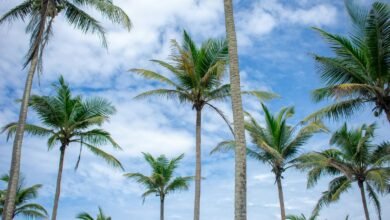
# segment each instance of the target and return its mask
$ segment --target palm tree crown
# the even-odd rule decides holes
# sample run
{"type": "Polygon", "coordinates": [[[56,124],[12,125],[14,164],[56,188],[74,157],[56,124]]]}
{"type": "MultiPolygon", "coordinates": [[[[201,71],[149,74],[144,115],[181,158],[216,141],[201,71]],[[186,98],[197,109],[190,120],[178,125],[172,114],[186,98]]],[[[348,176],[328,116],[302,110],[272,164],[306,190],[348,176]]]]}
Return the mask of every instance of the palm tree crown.
{"type": "Polygon", "coordinates": [[[371,104],[376,117],[385,112],[390,123],[390,28],[390,8],[389,4],[377,2],[373,3],[371,9],[367,11],[353,5],[352,1],[346,0],[346,5],[355,28],[355,33],[348,37],[332,34],[320,29],[315,28],[325,40],[329,42],[332,49],[336,55],[333,57],[327,57],[315,55],[315,59],[318,65],[318,71],[327,86],[314,91],[313,96],[315,101],[319,101],[330,98],[336,100],[336,103],[322,109],[312,114],[309,118],[326,116],[336,119],[342,116],[348,116],[365,105],[371,104]]]}
{"type": "Polygon", "coordinates": [[[151,155],[147,153],[143,153],[145,159],[152,169],[152,173],[150,176],[146,176],[140,173],[128,173],[124,175],[131,179],[134,179],[138,183],[146,187],[147,191],[142,194],[143,199],[150,195],[155,195],[164,198],[168,194],[172,193],[179,190],[187,190],[189,186],[189,182],[194,178],[192,176],[180,177],[174,177],[174,172],[178,165],[180,161],[184,156],[184,154],[170,160],[164,155],[155,158],[151,155]]]}
{"type": "MultiPolygon", "coordinates": [[[[114,141],[109,133],[103,129],[90,127],[98,127],[108,120],[111,115],[115,113],[115,108],[107,100],[100,98],[92,98],[84,99],[80,96],[73,97],[69,87],[65,82],[63,77],[61,76],[58,83],[53,85],[57,92],[56,96],[41,96],[35,95],[31,96],[30,103],[31,108],[36,112],[43,126],[31,124],[26,124],[25,130],[28,134],[36,136],[48,137],[47,145],[49,150],[53,149],[56,145],[60,145],[60,150],[64,150],[72,143],[79,143],[81,147],[85,147],[97,156],[102,158],[112,166],[122,168],[121,164],[116,158],[100,149],[99,146],[107,144],[111,144],[115,149],[121,149],[119,145],[114,141]]],[[[7,132],[8,139],[16,132],[17,122],[6,125],[2,130],[7,132]]]]}
{"type": "Polygon", "coordinates": [[[137,96],[137,98],[144,98],[150,96],[163,96],[177,100],[184,103],[190,103],[196,109],[202,109],[205,105],[209,105],[212,100],[225,100],[229,95],[230,86],[227,84],[221,84],[222,77],[224,75],[228,57],[227,52],[227,45],[225,40],[219,40],[209,39],[199,48],[191,38],[184,30],[183,37],[183,44],[179,45],[175,40],[172,40],[172,46],[173,50],[170,59],[171,63],[159,60],[151,60],[165,68],[174,76],[174,81],[160,74],[149,70],[141,69],[130,70],[146,78],[156,80],[161,82],[170,87],[168,88],[158,89],[145,92],[137,96]]]}
{"type": "Polygon", "coordinates": [[[99,208],[99,214],[98,214],[96,219],[93,218],[92,216],[85,212],[78,214],[76,218],[79,219],[84,220],[111,220],[111,217],[106,216],[100,206],[99,208]]]}
{"type": "Polygon", "coordinates": [[[144,201],[147,196],[151,195],[155,195],[160,197],[160,219],[163,220],[164,218],[164,203],[166,195],[177,191],[184,190],[188,190],[190,181],[194,180],[192,176],[178,177],[174,177],[174,172],[177,168],[180,161],[184,156],[184,154],[170,160],[164,155],[155,158],[151,155],[147,153],[143,153],[144,158],[150,166],[152,168],[152,172],[150,176],[147,176],[141,173],[129,173],[125,174],[125,176],[136,181],[138,183],[144,186],[146,190],[142,195],[144,201]]]}
{"type": "MultiPolygon", "coordinates": [[[[63,166],[65,153],[66,149],[73,143],[80,143],[80,151],[79,158],[76,164],[77,169],[81,156],[82,148],[86,147],[89,151],[105,160],[110,165],[123,169],[121,163],[112,155],[100,149],[100,146],[108,144],[112,145],[116,149],[121,149],[119,145],[113,140],[109,132],[97,127],[101,126],[104,122],[108,120],[111,115],[115,113],[115,108],[107,100],[100,98],[94,98],[84,99],[80,96],[73,97],[69,87],[61,76],[58,83],[53,85],[56,89],[56,96],[41,96],[33,95],[30,99],[30,106],[37,114],[44,127],[32,124],[26,124],[25,129],[26,133],[36,136],[44,137],[48,137],[47,145],[49,150],[53,149],[58,144],[60,148],[60,156],[56,190],[53,209],[52,220],[56,220],[57,209],[59,201],[63,166]]],[[[17,131],[18,123],[14,122],[4,126],[3,131],[8,131],[8,139],[17,131]]]]}
{"type": "MultiPolygon", "coordinates": [[[[272,115],[264,104],[261,105],[265,115],[265,126],[263,126],[258,122],[248,113],[246,113],[248,119],[245,123],[245,127],[251,137],[252,147],[248,147],[246,151],[248,156],[260,161],[268,164],[272,167],[272,171],[275,175],[276,181],[278,188],[281,212],[281,216],[283,220],[285,219],[284,201],[281,181],[283,172],[291,166],[287,167],[287,165],[292,163],[299,150],[300,147],[306,143],[306,141],[316,133],[322,131],[326,131],[325,127],[320,121],[315,121],[305,125],[299,124],[295,126],[291,126],[287,124],[287,119],[294,115],[294,108],[290,107],[281,109],[279,113],[272,115]]],[[[234,149],[235,141],[223,141],[211,152],[230,150],[234,149]]]]}
{"type": "MultiPolygon", "coordinates": [[[[16,207],[13,214],[13,217],[22,216],[28,219],[45,219],[48,215],[48,214],[44,207],[38,204],[34,203],[29,203],[30,200],[36,199],[38,195],[38,190],[43,186],[39,184],[34,185],[30,187],[24,188],[23,183],[23,178],[19,184],[16,197],[15,206],[16,207]]],[[[0,191],[0,214],[2,214],[5,201],[5,195],[8,191],[5,189],[0,191]]],[[[9,180],[9,175],[3,175],[0,180],[8,184],[9,180]]]]}
{"type": "Polygon", "coordinates": [[[303,169],[308,169],[308,187],[314,186],[322,175],[327,175],[338,176],[330,182],[328,191],[324,192],[321,198],[315,207],[314,212],[318,212],[322,206],[338,200],[341,194],[351,188],[353,182],[357,182],[361,190],[361,194],[366,216],[368,220],[368,210],[366,206],[364,184],[367,190],[368,195],[373,202],[380,218],[381,209],[377,194],[376,192],[384,193],[388,193],[390,189],[389,181],[390,179],[390,170],[387,166],[390,161],[389,155],[390,151],[390,142],[384,142],[378,145],[372,143],[374,132],[376,128],[375,124],[367,125],[363,125],[359,128],[349,130],[345,123],[340,130],[335,131],[329,143],[337,147],[318,152],[307,153],[301,156],[296,160],[298,162],[297,167],[303,169]]]}
{"type": "Polygon", "coordinates": [[[29,17],[29,23],[25,30],[31,34],[31,43],[27,61],[25,64],[26,65],[31,61],[35,52],[38,52],[41,59],[42,55],[42,52],[49,39],[52,32],[52,26],[54,19],[59,14],[63,13],[66,20],[77,29],[78,29],[85,33],[90,33],[97,34],[101,39],[103,46],[107,47],[107,43],[105,35],[105,30],[98,21],[82,9],[81,7],[90,7],[94,8],[106,18],[110,20],[111,22],[123,25],[129,31],[132,25],[130,19],[121,8],[113,4],[113,1],[109,0],[26,0],[10,10],[0,17],[0,25],[5,22],[11,22],[17,19],[25,20],[29,17]],[[42,26],[42,22],[47,24],[42,26]]]}

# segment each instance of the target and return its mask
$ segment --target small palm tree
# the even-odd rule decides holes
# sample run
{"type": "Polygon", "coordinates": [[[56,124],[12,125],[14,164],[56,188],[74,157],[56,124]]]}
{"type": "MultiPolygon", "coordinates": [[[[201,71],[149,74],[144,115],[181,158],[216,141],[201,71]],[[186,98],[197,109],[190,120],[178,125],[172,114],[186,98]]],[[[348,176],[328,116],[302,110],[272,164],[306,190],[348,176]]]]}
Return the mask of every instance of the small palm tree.
{"type": "Polygon", "coordinates": [[[390,7],[388,3],[375,2],[369,11],[354,6],[350,0],[346,0],[346,6],[357,32],[348,38],[340,35],[332,34],[320,29],[315,28],[329,43],[336,56],[332,57],[327,57],[315,55],[315,59],[318,65],[318,71],[327,86],[314,91],[313,95],[314,101],[319,101],[327,99],[333,99],[337,102],[310,115],[307,119],[326,116],[337,119],[341,116],[348,116],[365,106],[371,106],[372,110],[377,117],[384,112],[390,124],[390,61],[390,39],[389,35],[390,17],[390,7]]]}
{"type": "Polygon", "coordinates": [[[16,191],[19,179],[21,150],[28,109],[28,105],[34,76],[36,69],[42,70],[41,66],[44,48],[47,44],[52,33],[53,21],[58,14],[63,13],[65,18],[71,25],[85,33],[97,34],[101,39],[103,46],[107,48],[107,42],[105,36],[105,30],[97,20],[79,7],[90,7],[94,8],[104,16],[114,23],[121,24],[130,31],[131,25],[131,21],[123,10],[113,4],[112,0],[24,0],[23,2],[10,10],[0,17],[0,25],[6,22],[12,22],[16,20],[26,20],[30,19],[25,31],[31,34],[30,41],[30,46],[24,68],[30,63],[30,67],[27,76],[20,109],[18,124],[13,146],[10,175],[10,181],[8,185],[8,191],[3,219],[6,220],[11,220],[16,197],[16,191]]]}
{"type": "Polygon", "coordinates": [[[99,214],[98,214],[96,219],[95,219],[89,215],[89,214],[85,212],[81,213],[76,216],[77,219],[86,220],[111,220],[111,217],[107,217],[103,212],[103,211],[99,206],[99,214]]]}
{"type": "MultiPolygon", "coordinates": [[[[115,109],[107,100],[100,98],[90,98],[85,100],[80,96],[73,97],[69,87],[61,76],[58,83],[54,85],[57,93],[56,96],[32,96],[30,100],[30,106],[38,115],[44,127],[38,125],[26,124],[25,129],[27,133],[35,136],[48,137],[47,145],[49,150],[53,149],[56,145],[60,145],[60,157],[59,166],[54,204],[52,216],[52,220],[56,219],[58,204],[60,195],[63,166],[66,149],[73,143],[80,143],[80,147],[85,147],[90,150],[93,154],[102,158],[108,163],[114,167],[118,167],[123,169],[121,163],[113,156],[100,149],[99,146],[109,144],[117,149],[121,149],[108,132],[102,129],[92,127],[101,126],[110,116],[115,113],[115,109]]],[[[2,131],[8,131],[8,139],[15,133],[18,125],[16,121],[5,126],[2,131]]],[[[76,165],[77,169],[81,155],[79,155],[79,159],[76,165]]]]}
{"type": "MultiPolygon", "coordinates": [[[[171,41],[174,51],[171,57],[172,63],[165,62],[160,60],[151,60],[165,68],[174,76],[174,81],[160,74],[149,70],[141,69],[130,70],[148,79],[156,80],[167,85],[168,88],[157,89],[145,92],[135,98],[146,98],[152,96],[163,96],[172,99],[178,100],[182,103],[189,103],[196,112],[196,163],[195,186],[194,219],[198,220],[200,212],[201,178],[201,131],[202,111],[205,106],[207,106],[214,110],[229,124],[221,110],[214,106],[211,102],[226,100],[230,95],[230,85],[221,83],[223,77],[225,73],[226,65],[228,61],[228,53],[227,42],[223,40],[210,39],[203,43],[201,47],[197,47],[189,35],[184,30],[183,37],[183,45],[180,46],[175,40],[171,41]]],[[[275,97],[275,95],[270,93],[258,91],[251,91],[250,94],[255,95],[259,98],[268,99],[275,97]]],[[[230,130],[233,131],[229,125],[230,130]]]]}
{"type": "Polygon", "coordinates": [[[297,167],[302,169],[309,170],[307,187],[311,187],[315,185],[321,176],[326,175],[338,176],[330,181],[328,190],[324,192],[322,196],[319,200],[313,212],[318,212],[323,206],[336,201],[340,198],[340,195],[352,187],[352,183],[356,182],[359,187],[365,215],[367,220],[369,220],[369,214],[366,199],[366,190],[369,197],[373,203],[381,220],[381,208],[378,197],[376,192],[387,193],[390,191],[389,179],[390,181],[390,168],[387,166],[390,161],[390,142],[385,142],[378,145],[372,143],[374,136],[375,124],[367,125],[362,125],[361,128],[348,130],[346,123],[341,128],[333,134],[330,143],[336,147],[319,152],[314,152],[305,154],[297,158],[297,167]]]}
{"type": "MultiPolygon", "coordinates": [[[[12,218],[14,218],[18,216],[22,216],[28,219],[43,219],[47,218],[48,214],[44,207],[36,203],[29,203],[30,200],[36,199],[38,195],[38,190],[43,186],[39,184],[34,185],[30,187],[24,188],[23,179],[22,179],[19,184],[17,191],[15,206],[16,207],[13,213],[12,218]]],[[[4,189],[5,190],[0,190],[0,213],[2,215],[5,201],[5,196],[8,190],[4,189]]],[[[9,175],[3,175],[0,180],[8,184],[9,180],[9,175]]]]}
{"type": "MultiPolygon", "coordinates": [[[[306,141],[316,133],[322,131],[326,131],[326,129],[322,123],[318,121],[312,122],[305,125],[299,124],[295,126],[291,126],[287,124],[287,119],[294,115],[294,107],[282,108],[279,113],[272,115],[264,104],[262,104],[262,108],[265,114],[265,126],[263,126],[258,122],[248,113],[247,114],[249,120],[245,122],[245,127],[251,137],[252,146],[246,149],[248,156],[260,161],[268,164],[272,167],[272,171],[275,175],[275,179],[277,184],[279,197],[281,216],[282,220],[286,219],[282,184],[283,174],[287,169],[291,167],[292,162],[296,157],[299,151],[300,147],[306,143],[306,141]]],[[[231,150],[234,149],[234,141],[226,141],[221,143],[211,152],[231,150]]]]}
{"type": "Polygon", "coordinates": [[[125,174],[125,176],[136,181],[138,183],[144,186],[146,190],[142,195],[144,201],[147,196],[151,195],[155,195],[160,197],[160,220],[164,220],[164,207],[165,197],[169,194],[181,190],[188,190],[190,181],[194,180],[192,176],[180,177],[174,177],[173,175],[176,168],[177,168],[180,161],[184,156],[184,154],[171,160],[167,159],[165,155],[162,155],[156,158],[151,155],[147,153],[143,153],[144,158],[151,167],[152,169],[152,174],[149,176],[139,173],[129,173],[125,174]]]}

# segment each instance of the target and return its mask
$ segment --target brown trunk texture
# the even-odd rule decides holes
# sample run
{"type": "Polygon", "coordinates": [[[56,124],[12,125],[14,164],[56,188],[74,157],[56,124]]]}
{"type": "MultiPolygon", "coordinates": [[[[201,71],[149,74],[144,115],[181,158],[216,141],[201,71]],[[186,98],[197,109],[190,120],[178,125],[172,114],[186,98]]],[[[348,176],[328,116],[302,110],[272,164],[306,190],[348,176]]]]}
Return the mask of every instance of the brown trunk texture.
{"type": "Polygon", "coordinates": [[[230,74],[231,95],[233,114],[233,121],[234,127],[236,148],[235,149],[235,215],[235,220],[247,220],[246,207],[246,147],[244,123],[244,117],[242,105],[240,83],[239,67],[236,36],[233,12],[233,7],[232,0],[224,0],[225,21],[229,52],[230,74]]]}
{"type": "Polygon", "coordinates": [[[365,194],[364,185],[362,181],[358,181],[358,183],[360,190],[363,206],[366,219],[366,220],[370,220],[367,204],[365,194]]]}
{"type": "Polygon", "coordinates": [[[26,81],[23,95],[21,105],[19,116],[18,125],[13,145],[11,164],[10,173],[10,178],[8,184],[6,199],[4,205],[3,214],[2,219],[7,220],[12,220],[15,207],[16,194],[18,186],[19,180],[20,169],[21,153],[22,147],[23,137],[28,110],[28,104],[30,96],[34,75],[35,71],[37,67],[38,59],[38,55],[39,54],[35,53],[31,63],[30,69],[29,69],[26,81]]]}
{"type": "Polygon", "coordinates": [[[60,196],[61,187],[61,183],[63,168],[65,152],[65,146],[62,146],[60,149],[60,156],[58,173],[57,178],[56,186],[56,190],[55,195],[53,208],[51,220],[56,220],[57,213],[59,200],[60,196]]]}
{"type": "Polygon", "coordinates": [[[196,109],[196,162],[195,183],[195,189],[194,210],[194,220],[199,220],[200,218],[200,207],[201,187],[201,109],[196,109]]]}

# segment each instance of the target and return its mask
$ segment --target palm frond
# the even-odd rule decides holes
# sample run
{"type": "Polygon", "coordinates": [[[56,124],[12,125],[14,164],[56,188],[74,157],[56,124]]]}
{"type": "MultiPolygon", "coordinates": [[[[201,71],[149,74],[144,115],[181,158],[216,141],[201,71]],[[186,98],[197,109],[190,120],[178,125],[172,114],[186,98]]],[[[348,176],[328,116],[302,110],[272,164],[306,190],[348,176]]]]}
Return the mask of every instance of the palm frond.
{"type": "Polygon", "coordinates": [[[221,142],[215,147],[211,150],[210,154],[213,154],[219,152],[223,153],[230,152],[234,152],[235,146],[235,141],[233,140],[229,140],[227,141],[223,141],[221,142]]]}
{"type": "Polygon", "coordinates": [[[172,192],[184,190],[188,190],[189,188],[189,183],[195,178],[191,176],[186,176],[188,177],[177,177],[170,182],[166,187],[165,190],[165,194],[171,193],[172,192]]]}
{"type": "Polygon", "coordinates": [[[23,2],[5,13],[4,15],[0,17],[0,25],[5,22],[12,22],[18,19],[20,19],[23,21],[24,21],[26,17],[30,15],[32,11],[32,1],[28,0],[27,0],[23,2]]]}
{"type": "Polygon", "coordinates": [[[368,195],[368,196],[370,199],[374,204],[378,217],[379,220],[381,220],[382,219],[381,214],[381,207],[380,202],[376,193],[375,192],[375,191],[371,185],[367,183],[366,182],[366,187],[368,195]]]}
{"type": "Polygon", "coordinates": [[[76,216],[77,219],[86,220],[94,220],[94,218],[87,213],[85,212],[81,213],[76,216]]]}
{"type": "Polygon", "coordinates": [[[249,95],[256,97],[258,100],[262,102],[270,100],[275,98],[279,98],[280,96],[278,94],[266,91],[257,90],[254,90],[250,91],[243,91],[242,94],[249,95]]]}
{"type": "Polygon", "coordinates": [[[164,76],[160,74],[153,71],[142,69],[135,69],[136,68],[129,70],[129,71],[137,74],[147,79],[152,79],[160,82],[165,83],[168,85],[172,86],[175,88],[181,88],[180,86],[171,80],[164,76]]]}
{"type": "Polygon", "coordinates": [[[88,33],[97,34],[99,37],[103,46],[103,47],[107,48],[108,47],[107,40],[105,34],[105,30],[98,21],[91,16],[68,1],[64,1],[64,3],[66,7],[65,16],[69,23],[71,24],[76,28],[80,30],[85,33],[88,33]]]}
{"type": "Polygon", "coordinates": [[[360,98],[355,98],[357,99],[352,99],[338,102],[329,106],[323,108],[313,113],[306,117],[303,121],[318,120],[322,118],[330,118],[336,121],[337,120],[342,117],[351,117],[352,114],[356,112],[360,109],[365,105],[365,100],[364,100],[360,98]]]}
{"type": "MultiPolygon", "coordinates": [[[[38,136],[45,137],[54,134],[53,130],[52,130],[35,125],[29,124],[25,124],[25,132],[33,136],[38,136]]],[[[3,127],[1,132],[7,132],[7,140],[9,140],[16,132],[18,125],[18,123],[17,122],[13,122],[8,124],[3,127]]]]}
{"type": "Polygon", "coordinates": [[[121,170],[125,170],[124,169],[122,165],[119,160],[114,157],[113,155],[109,154],[104,151],[100,149],[99,148],[87,143],[83,143],[92,153],[99,157],[103,159],[110,165],[115,168],[120,168],[121,170]]]}
{"type": "Polygon", "coordinates": [[[112,0],[98,0],[100,1],[92,0],[76,0],[74,1],[81,5],[85,5],[95,7],[97,11],[112,22],[115,23],[122,25],[128,30],[130,31],[132,25],[131,21],[125,12],[119,7],[114,5],[112,0]]]}

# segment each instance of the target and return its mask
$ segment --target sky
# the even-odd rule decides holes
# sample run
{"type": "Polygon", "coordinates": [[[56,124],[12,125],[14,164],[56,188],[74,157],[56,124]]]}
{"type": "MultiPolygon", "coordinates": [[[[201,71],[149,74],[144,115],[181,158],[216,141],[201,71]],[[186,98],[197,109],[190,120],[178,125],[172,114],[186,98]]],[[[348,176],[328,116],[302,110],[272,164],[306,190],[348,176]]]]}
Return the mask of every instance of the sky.
{"type": "MultiPolygon", "coordinates": [[[[87,212],[95,216],[99,206],[114,219],[120,220],[131,219],[153,220],[159,217],[159,199],[153,196],[142,203],[142,187],[122,176],[126,172],[151,172],[140,152],[148,152],[156,156],[163,154],[174,157],[184,153],[185,157],[177,171],[177,175],[195,175],[195,114],[190,105],[182,105],[178,102],[162,99],[134,100],[134,96],[144,91],[160,87],[158,83],[145,80],[127,71],[132,68],[150,69],[170,76],[167,72],[148,60],[155,59],[167,60],[171,51],[170,40],[175,39],[180,42],[183,30],[187,30],[198,45],[209,38],[223,38],[225,34],[223,0],[114,0],[128,14],[134,24],[130,33],[119,26],[111,24],[92,9],[85,9],[99,19],[107,30],[108,50],[102,48],[98,37],[84,34],[70,26],[61,15],[56,18],[54,24],[54,34],[45,52],[43,74],[35,78],[32,94],[49,95],[55,94],[51,85],[61,74],[70,85],[73,93],[84,97],[97,96],[109,99],[117,109],[117,113],[104,126],[124,150],[113,150],[108,146],[103,148],[117,157],[124,164],[125,172],[110,167],[100,159],[84,150],[78,171],[74,171],[79,149],[79,145],[71,145],[66,153],[58,220],[74,219],[79,212],[87,212]]],[[[234,0],[242,90],[263,90],[277,93],[282,97],[266,103],[274,113],[284,106],[295,106],[296,114],[289,123],[293,124],[328,103],[313,103],[310,96],[311,91],[323,85],[316,70],[311,54],[332,55],[328,46],[311,27],[319,27],[332,33],[347,34],[352,30],[342,0],[234,0]]],[[[202,138],[202,176],[201,219],[210,220],[233,219],[234,211],[234,155],[230,153],[210,155],[210,151],[221,141],[232,139],[229,131],[221,118],[209,109],[205,109],[203,117],[202,138]]],[[[0,27],[0,126],[17,120],[20,105],[16,101],[22,94],[26,73],[22,65],[28,46],[29,37],[24,30],[26,23],[15,21],[12,25],[4,24],[0,27]]],[[[23,145],[21,170],[25,178],[26,185],[43,184],[36,202],[44,205],[51,214],[59,156],[59,148],[48,151],[45,139],[26,136],[23,145]]],[[[248,196],[248,220],[280,218],[276,185],[270,167],[249,158],[247,174],[248,196]]],[[[291,169],[285,172],[283,182],[287,214],[309,214],[323,191],[327,189],[329,178],[325,177],[314,188],[306,189],[306,174],[291,169]]],[[[319,219],[344,219],[347,214],[354,220],[364,219],[360,196],[356,185],[336,203],[324,208],[319,219]]],[[[166,201],[166,220],[191,220],[193,212],[194,183],[189,190],[169,195],[166,201]]],[[[377,142],[388,139],[389,125],[384,117],[375,118],[368,109],[355,115],[346,121],[352,126],[375,122],[378,126],[377,142]]],[[[6,141],[6,134],[0,134],[0,175],[9,172],[12,141],[6,141]]],[[[328,148],[330,134],[322,134],[314,137],[302,148],[301,152],[328,148]]],[[[251,97],[243,96],[244,108],[260,121],[264,121],[259,101],[251,97]]],[[[384,219],[390,216],[390,197],[381,197],[384,219]]],[[[1,15],[21,1],[3,0],[0,6],[1,15]]],[[[231,118],[231,103],[227,102],[214,103],[231,118]]],[[[36,115],[30,110],[28,117],[28,123],[40,123],[36,115]]],[[[331,130],[337,129],[343,122],[325,121],[331,130]]],[[[357,0],[357,4],[370,5],[371,0],[357,0]]],[[[375,219],[375,212],[370,203],[371,216],[375,219]]]]}

